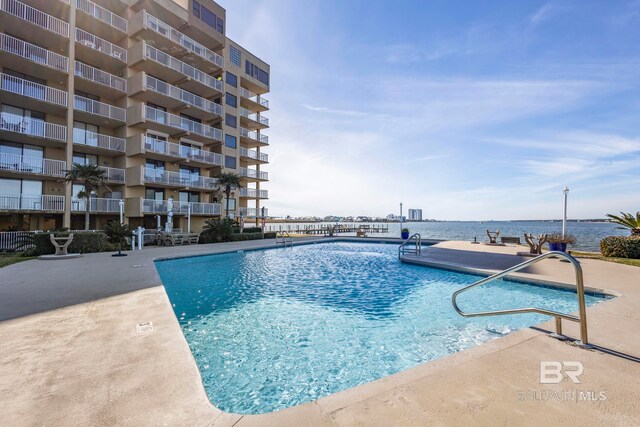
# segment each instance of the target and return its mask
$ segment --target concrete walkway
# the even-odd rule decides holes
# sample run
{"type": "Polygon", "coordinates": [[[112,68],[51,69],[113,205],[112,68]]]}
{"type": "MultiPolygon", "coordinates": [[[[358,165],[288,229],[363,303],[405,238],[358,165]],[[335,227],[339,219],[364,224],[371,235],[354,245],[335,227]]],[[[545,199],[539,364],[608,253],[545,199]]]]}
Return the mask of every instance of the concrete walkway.
{"type": "MultiPolygon", "coordinates": [[[[208,402],[196,365],[153,264],[157,258],[199,255],[274,246],[272,240],[167,248],[148,248],[124,258],[113,258],[108,254],[92,254],[66,261],[28,261],[0,269],[0,413],[3,425],[279,425],[361,425],[365,426],[414,425],[640,425],[640,363],[631,359],[640,355],[640,274],[639,268],[593,260],[582,261],[587,286],[610,290],[620,296],[587,309],[591,341],[605,349],[616,351],[618,356],[602,351],[587,351],[548,337],[544,331],[527,329],[453,355],[313,402],[270,414],[245,416],[223,413],[208,402]],[[539,361],[579,361],[585,366],[580,385],[566,379],[559,384],[539,384],[539,361]],[[152,321],[154,330],[138,333],[135,326],[152,321]],[[591,399],[579,400],[579,396],[595,396],[591,399]]],[[[477,268],[489,271],[515,261],[513,253],[523,248],[474,245],[464,242],[444,242],[424,251],[422,261],[437,263],[448,268],[477,268]],[[482,252],[498,255],[492,258],[482,252]]],[[[569,265],[551,259],[522,275],[531,279],[571,283],[572,275],[569,265]]],[[[565,333],[577,337],[577,327],[565,321],[565,333]]],[[[333,240],[308,238],[307,242],[333,240]]],[[[550,322],[540,328],[553,329],[550,322]]]]}

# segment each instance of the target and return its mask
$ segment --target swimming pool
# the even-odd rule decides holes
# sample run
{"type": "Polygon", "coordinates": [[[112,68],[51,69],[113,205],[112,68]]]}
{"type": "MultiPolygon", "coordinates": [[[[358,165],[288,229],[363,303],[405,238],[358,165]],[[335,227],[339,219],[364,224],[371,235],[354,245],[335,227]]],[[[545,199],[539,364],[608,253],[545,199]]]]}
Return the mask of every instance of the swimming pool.
{"type": "MultiPolygon", "coordinates": [[[[200,370],[205,388],[212,403],[224,411],[245,414],[266,413],[314,400],[332,393],[374,380],[497,338],[515,330],[546,321],[549,317],[535,314],[462,318],[451,307],[451,293],[477,280],[478,276],[399,263],[396,245],[338,242],[161,261],[156,265],[185,336],[200,370]]],[[[565,312],[577,311],[576,293],[551,288],[500,280],[472,290],[459,297],[460,306],[467,311],[475,311],[534,306],[565,312]]],[[[602,296],[586,295],[587,305],[603,300],[602,296]]]]}

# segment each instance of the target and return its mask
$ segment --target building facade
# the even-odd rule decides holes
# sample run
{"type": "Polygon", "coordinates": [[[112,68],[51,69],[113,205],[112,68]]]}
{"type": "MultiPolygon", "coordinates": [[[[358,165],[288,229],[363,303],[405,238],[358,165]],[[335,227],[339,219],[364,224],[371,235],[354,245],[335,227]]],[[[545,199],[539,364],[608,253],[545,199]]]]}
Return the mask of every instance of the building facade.
{"type": "Polygon", "coordinates": [[[234,191],[228,203],[230,216],[258,219],[269,193],[262,187],[269,175],[263,170],[269,159],[264,150],[270,143],[264,132],[270,125],[264,114],[270,107],[263,95],[269,91],[270,66],[226,37],[226,11],[211,0],[0,0],[0,229],[37,230],[61,228],[82,229],[87,201],[77,196],[84,189],[77,183],[64,183],[64,174],[74,163],[95,164],[104,170],[109,183],[90,198],[91,228],[100,228],[109,220],[118,219],[122,210],[126,223],[151,229],[165,223],[170,210],[175,228],[186,228],[187,216],[193,230],[199,230],[207,218],[225,215],[227,204],[218,188],[216,178],[222,172],[235,172],[244,178],[243,188],[234,191]]]}
{"type": "Polygon", "coordinates": [[[422,209],[409,209],[408,212],[408,220],[411,221],[422,221],[422,209]]]}

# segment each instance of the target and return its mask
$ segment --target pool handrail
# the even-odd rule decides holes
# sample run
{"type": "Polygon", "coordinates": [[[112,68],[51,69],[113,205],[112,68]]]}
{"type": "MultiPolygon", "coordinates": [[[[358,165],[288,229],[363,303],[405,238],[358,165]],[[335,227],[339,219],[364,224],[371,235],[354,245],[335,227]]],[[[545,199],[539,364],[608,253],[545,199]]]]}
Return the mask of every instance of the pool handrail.
{"type": "Polygon", "coordinates": [[[421,253],[421,235],[418,233],[414,233],[399,246],[398,250],[398,254],[399,258],[407,252],[416,254],[417,255],[421,253]],[[412,250],[405,247],[415,238],[415,249],[412,250]]]}
{"type": "Polygon", "coordinates": [[[293,242],[292,238],[288,232],[286,231],[277,231],[276,234],[275,238],[276,240],[276,244],[280,244],[281,243],[286,247],[288,242],[290,246],[293,246],[293,242]]]}
{"type": "Polygon", "coordinates": [[[526,313],[538,313],[555,317],[556,332],[555,336],[559,338],[565,338],[562,334],[562,319],[573,321],[580,324],[580,332],[581,342],[578,344],[586,348],[591,347],[588,341],[587,328],[586,309],[584,293],[584,281],[582,268],[579,261],[571,255],[564,252],[555,251],[551,251],[538,256],[480,280],[453,293],[452,298],[452,303],[455,310],[461,315],[465,317],[470,317],[500,315],[526,313]],[[551,257],[559,257],[567,259],[572,265],[575,271],[576,288],[577,292],[579,309],[579,316],[533,307],[482,312],[468,313],[463,312],[459,307],[456,300],[459,295],[466,291],[504,277],[511,273],[516,272],[538,262],[551,257]]]}

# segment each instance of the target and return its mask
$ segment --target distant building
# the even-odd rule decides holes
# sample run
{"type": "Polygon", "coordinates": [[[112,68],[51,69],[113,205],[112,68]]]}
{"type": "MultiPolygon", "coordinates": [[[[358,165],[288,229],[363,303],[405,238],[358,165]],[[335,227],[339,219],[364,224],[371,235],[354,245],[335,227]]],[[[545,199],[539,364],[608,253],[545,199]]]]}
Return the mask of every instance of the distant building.
{"type": "Polygon", "coordinates": [[[408,220],[411,221],[422,221],[422,209],[409,209],[408,212],[408,220]]]}

